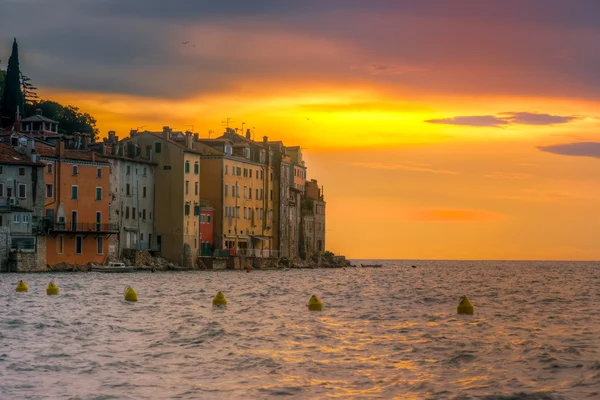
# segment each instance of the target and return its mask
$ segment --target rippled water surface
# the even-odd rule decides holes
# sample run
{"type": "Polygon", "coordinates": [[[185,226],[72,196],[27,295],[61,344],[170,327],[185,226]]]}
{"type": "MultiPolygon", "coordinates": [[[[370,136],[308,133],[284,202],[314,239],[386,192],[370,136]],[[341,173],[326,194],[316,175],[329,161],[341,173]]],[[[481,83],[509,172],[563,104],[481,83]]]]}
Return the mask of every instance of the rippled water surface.
{"type": "Polygon", "coordinates": [[[510,399],[575,399],[600,398],[600,264],[555,262],[387,261],[382,269],[295,270],[279,271],[104,274],[96,273],[60,274],[0,274],[0,399],[236,399],[285,397],[294,398],[510,399]],[[475,307],[475,316],[456,316],[456,307],[462,294],[468,295],[475,307]],[[317,294],[325,304],[324,312],[308,312],[306,304],[311,294],[317,294]],[[140,299],[136,304],[122,301],[125,285],[134,286],[140,299]],[[221,289],[230,303],[226,308],[212,308],[211,299],[221,289]],[[45,287],[52,278],[61,288],[60,296],[46,296],[45,287]],[[28,282],[30,293],[17,293],[13,290],[20,278],[28,282]]]}

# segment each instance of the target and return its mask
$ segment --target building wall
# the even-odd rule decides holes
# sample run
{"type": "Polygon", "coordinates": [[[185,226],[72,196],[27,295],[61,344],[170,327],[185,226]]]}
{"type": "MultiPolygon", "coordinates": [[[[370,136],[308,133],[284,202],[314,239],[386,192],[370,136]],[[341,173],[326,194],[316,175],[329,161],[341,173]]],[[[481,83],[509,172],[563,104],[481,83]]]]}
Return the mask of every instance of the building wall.
{"type": "Polygon", "coordinates": [[[112,158],[108,157],[111,165],[110,183],[111,193],[110,218],[111,222],[119,225],[120,229],[117,246],[119,254],[124,248],[138,248],[149,249],[155,247],[154,220],[154,206],[155,166],[148,163],[119,158],[112,158]]]}
{"type": "Polygon", "coordinates": [[[181,147],[163,138],[147,132],[143,132],[128,139],[128,141],[138,144],[142,149],[150,149],[152,154],[152,161],[157,163],[155,178],[155,203],[153,215],[157,250],[160,244],[160,250],[163,257],[180,264],[184,264],[184,250],[186,243],[193,257],[198,253],[199,243],[198,216],[194,216],[194,203],[199,203],[200,195],[195,195],[195,183],[200,184],[200,170],[196,176],[194,172],[194,166],[197,161],[200,169],[200,155],[187,152],[181,147]],[[184,170],[186,161],[190,161],[190,172],[186,174],[184,170]],[[185,216],[185,206],[187,202],[190,206],[190,214],[185,216]],[[185,194],[185,181],[189,182],[188,195],[185,194]],[[156,144],[160,144],[160,152],[156,151],[156,144]]]}
{"type": "Polygon", "coordinates": [[[279,193],[278,203],[279,205],[279,227],[278,231],[279,243],[279,249],[281,257],[290,258],[291,255],[290,234],[292,224],[290,210],[290,204],[292,200],[290,193],[291,178],[290,169],[290,165],[287,161],[282,161],[280,166],[279,193]]]}
{"type": "MultiPolygon", "coordinates": [[[[45,208],[47,216],[50,209],[54,211],[55,221],[60,217],[64,217],[65,223],[70,225],[72,221],[72,211],[77,210],[77,220],[79,224],[96,224],[96,213],[101,212],[101,224],[109,224],[109,203],[110,193],[109,186],[110,167],[108,162],[98,162],[51,158],[45,157],[41,160],[53,165],[51,174],[47,167],[44,173],[45,183],[53,185],[53,196],[46,198],[45,208]],[[96,200],[96,187],[102,188],[102,200],[96,200]],[[78,188],[77,200],[72,198],[72,188],[75,184],[78,188]],[[78,166],[78,175],[73,175],[73,165],[78,166]],[[98,176],[98,168],[101,172],[101,176],[98,176]]],[[[47,264],[54,265],[63,262],[71,264],[84,265],[90,262],[101,264],[105,262],[108,255],[108,244],[107,235],[85,234],[51,235],[47,237],[47,264]],[[82,250],[79,255],[76,251],[77,236],[81,236],[82,244],[82,250]],[[98,237],[102,237],[100,249],[98,249],[98,237]]]]}
{"type": "Polygon", "coordinates": [[[201,208],[200,229],[200,238],[202,243],[207,242],[212,245],[214,244],[214,237],[213,239],[214,231],[214,208],[201,208]]]}
{"type": "Polygon", "coordinates": [[[201,168],[200,163],[200,155],[192,153],[184,152],[183,162],[184,176],[183,186],[184,200],[184,230],[184,245],[189,245],[192,256],[194,260],[200,255],[200,240],[199,236],[200,214],[200,172],[201,168]],[[189,171],[186,173],[185,164],[189,162],[189,171]],[[185,205],[189,205],[188,211],[185,210],[185,205]],[[197,164],[197,170],[195,167],[197,164]]]}
{"type": "MultiPolygon", "coordinates": [[[[223,178],[223,158],[220,156],[203,156],[201,160],[201,185],[200,189],[201,193],[201,198],[210,201],[213,205],[213,233],[212,235],[214,243],[216,249],[223,249],[224,243],[223,232],[224,226],[224,212],[223,193],[224,189],[223,178]]],[[[204,240],[204,232],[201,239],[204,240]]]]}

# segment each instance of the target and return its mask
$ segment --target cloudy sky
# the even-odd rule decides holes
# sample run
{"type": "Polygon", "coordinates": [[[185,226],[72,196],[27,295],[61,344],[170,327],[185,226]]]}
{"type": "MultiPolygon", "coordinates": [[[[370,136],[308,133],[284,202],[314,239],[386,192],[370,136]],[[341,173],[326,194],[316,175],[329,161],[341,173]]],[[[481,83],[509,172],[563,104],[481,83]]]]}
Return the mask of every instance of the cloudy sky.
{"type": "Polygon", "coordinates": [[[19,40],[22,70],[38,85],[42,97],[76,105],[94,115],[104,136],[109,129],[126,136],[130,128],[160,129],[164,125],[196,131],[206,137],[223,131],[221,121],[230,116],[235,127],[254,127],[255,134],[304,146],[310,175],[324,185],[328,206],[328,247],[349,257],[491,259],[600,259],[600,2],[593,0],[519,0],[491,1],[397,0],[263,1],[143,0],[0,0],[0,65],[5,67],[13,36],[19,40]]]}

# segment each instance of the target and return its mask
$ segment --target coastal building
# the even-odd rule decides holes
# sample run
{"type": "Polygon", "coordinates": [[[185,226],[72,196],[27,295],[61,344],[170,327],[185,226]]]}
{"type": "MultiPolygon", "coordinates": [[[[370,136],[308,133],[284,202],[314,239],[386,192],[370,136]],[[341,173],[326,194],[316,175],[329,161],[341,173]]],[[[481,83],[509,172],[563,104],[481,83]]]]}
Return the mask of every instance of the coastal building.
{"type": "Polygon", "coordinates": [[[274,175],[270,159],[270,153],[266,136],[262,143],[251,141],[249,131],[244,138],[229,128],[222,136],[216,139],[202,139],[197,142],[197,148],[202,150],[203,173],[202,178],[202,197],[211,201],[214,205],[214,237],[216,249],[228,250],[231,255],[258,257],[273,257],[278,256],[273,235],[274,219],[273,183],[274,175]]]}
{"type": "Polygon", "coordinates": [[[213,256],[214,240],[214,208],[212,202],[208,200],[200,200],[200,228],[201,256],[213,256]]]}
{"type": "Polygon", "coordinates": [[[323,189],[319,187],[317,181],[313,180],[306,182],[306,188],[304,197],[302,201],[302,224],[304,232],[304,251],[308,258],[321,254],[325,251],[325,208],[326,204],[324,200],[323,189]]]}
{"type": "Polygon", "coordinates": [[[136,150],[147,159],[156,162],[154,208],[153,214],[155,235],[150,246],[160,252],[163,257],[186,267],[190,267],[196,264],[197,258],[200,254],[199,220],[200,212],[200,193],[201,153],[193,148],[194,138],[191,132],[175,132],[165,125],[162,132],[136,131],[131,131],[129,137],[119,143],[131,143],[137,146],[136,150]]]}
{"type": "Polygon", "coordinates": [[[305,248],[301,240],[301,200],[304,193],[306,180],[306,168],[302,153],[300,146],[286,147],[286,155],[289,156],[290,185],[289,198],[290,205],[289,230],[289,242],[286,244],[289,246],[290,258],[294,259],[299,257],[305,259],[307,255],[299,250],[305,248]]]}
{"type": "Polygon", "coordinates": [[[38,156],[31,153],[32,143],[29,143],[29,151],[27,151],[27,141],[20,141],[17,146],[20,152],[8,145],[0,143],[0,270],[13,272],[38,270],[46,265],[46,237],[38,235],[37,226],[41,222],[44,211],[44,182],[43,177],[44,165],[39,160],[38,156]]]}
{"type": "Polygon", "coordinates": [[[65,142],[59,141],[54,147],[37,140],[31,140],[33,149],[45,166],[44,178],[45,212],[43,228],[47,236],[46,264],[53,265],[60,263],[83,265],[90,263],[105,264],[108,254],[108,239],[119,232],[117,226],[109,222],[109,186],[110,164],[106,159],[89,150],[65,149],[65,142]]]}
{"type": "Polygon", "coordinates": [[[291,196],[290,190],[291,186],[291,157],[285,154],[285,147],[281,141],[268,142],[273,154],[273,167],[275,174],[273,187],[274,191],[275,214],[274,235],[280,253],[280,257],[290,259],[294,253],[292,249],[291,238],[292,225],[291,208],[296,206],[296,196],[291,196]]]}
{"type": "Polygon", "coordinates": [[[154,223],[155,209],[154,205],[155,189],[156,164],[143,156],[138,145],[130,142],[120,143],[112,131],[108,138],[98,149],[101,155],[108,160],[110,167],[110,197],[109,217],[110,223],[119,226],[119,235],[112,237],[109,246],[109,255],[120,259],[123,249],[142,249],[151,250],[156,248],[156,236],[154,232],[154,223]]]}

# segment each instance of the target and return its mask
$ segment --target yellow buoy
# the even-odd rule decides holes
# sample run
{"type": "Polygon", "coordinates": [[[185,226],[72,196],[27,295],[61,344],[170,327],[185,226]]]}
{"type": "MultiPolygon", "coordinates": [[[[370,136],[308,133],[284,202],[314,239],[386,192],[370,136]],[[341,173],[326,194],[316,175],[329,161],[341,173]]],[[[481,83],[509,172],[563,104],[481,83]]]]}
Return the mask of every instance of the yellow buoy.
{"type": "Polygon", "coordinates": [[[214,304],[212,305],[222,306],[227,305],[227,300],[223,293],[220,291],[219,291],[214,298],[212,303],[214,304]]]}
{"type": "Polygon", "coordinates": [[[129,286],[128,285],[125,291],[124,298],[125,301],[133,302],[137,302],[138,300],[137,294],[133,288],[129,286]]]}
{"type": "Polygon", "coordinates": [[[20,280],[16,288],[16,292],[28,292],[28,286],[21,280],[20,280]]]}
{"type": "Polygon", "coordinates": [[[321,301],[316,295],[312,295],[308,303],[308,309],[312,311],[322,311],[323,307],[323,303],[321,301]]]}
{"type": "Polygon", "coordinates": [[[460,314],[467,314],[471,315],[474,314],[474,308],[472,304],[466,296],[462,296],[459,304],[457,308],[457,313],[460,314]]]}
{"type": "Polygon", "coordinates": [[[47,291],[47,295],[58,295],[59,293],[59,288],[52,280],[48,285],[46,291],[47,291]]]}

